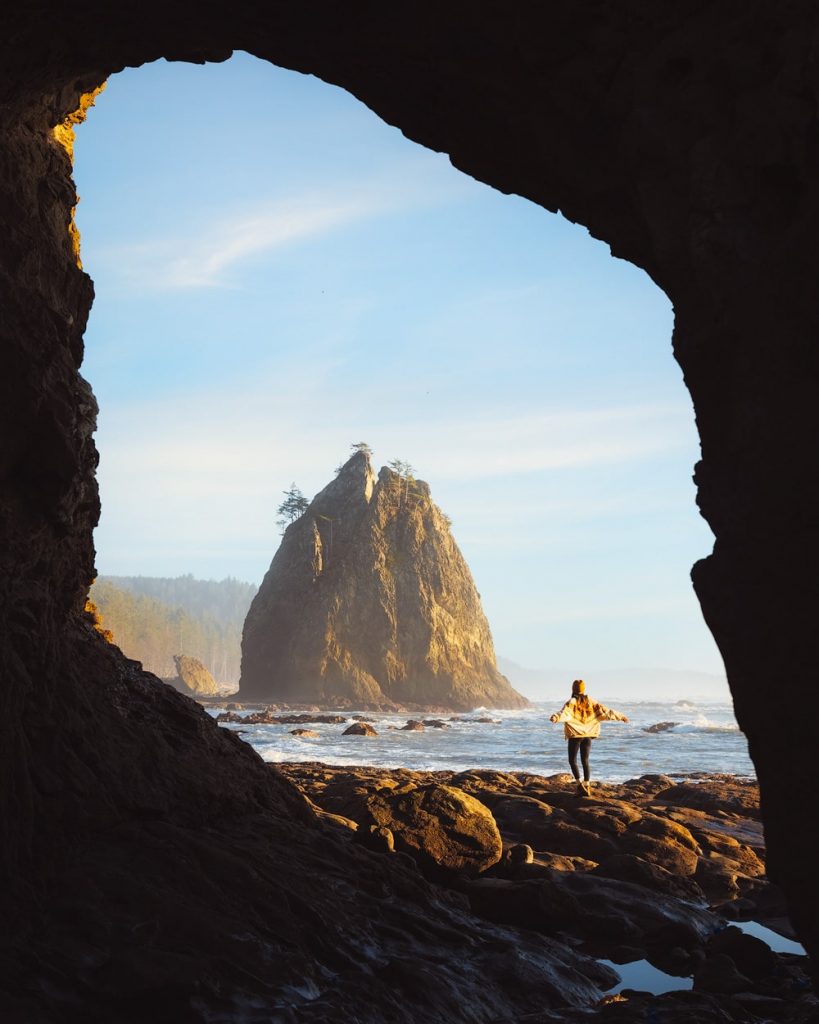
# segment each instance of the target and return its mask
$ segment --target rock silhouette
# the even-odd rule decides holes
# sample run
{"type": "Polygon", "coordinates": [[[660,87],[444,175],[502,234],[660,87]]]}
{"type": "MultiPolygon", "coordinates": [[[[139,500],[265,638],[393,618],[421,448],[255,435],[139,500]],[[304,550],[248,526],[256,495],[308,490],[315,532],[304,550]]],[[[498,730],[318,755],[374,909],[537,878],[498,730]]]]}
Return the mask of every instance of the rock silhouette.
{"type": "Polygon", "coordinates": [[[243,636],[240,693],[244,699],[380,706],[391,704],[469,709],[477,706],[520,707],[527,703],[498,671],[490,632],[471,574],[451,534],[448,521],[432,501],[428,485],[383,468],[376,479],[367,453],[356,452],[311,503],[306,512],[289,526],[246,619],[243,636]]]}
{"type": "MultiPolygon", "coordinates": [[[[95,575],[92,531],[99,515],[94,394],[79,373],[93,286],[80,267],[71,164],[72,129],[109,73],[159,58],[224,61],[235,46],[345,88],[406,136],[445,154],[471,176],[563,214],[649,274],[675,305],[674,350],[694,402],[703,450],[696,472],[700,506],[717,537],[714,552],[695,569],[696,590],[723,657],[763,790],[771,876],[785,888],[801,939],[819,953],[819,888],[812,842],[796,842],[819,809],[811,774],[819,719],[803,717],[799,745],[770,722],[771,695],[783,668],[817,663],[815,583],[819,554],[816,480],[815,241],[819,234],[815,10],[810,3],[645,4],[414,5],[286,5],[169,3],[152,9],[88,0],[77,20],[50,1],[16,6],[2,50],[0,413],[4,451],[0,502],[3,710],[0,862],[5,873],[0,1000],[6,1020],[118,1020],[202,1016],[246,1021],[253,1004],[305,1021],[452,1021],[468,1006],[485,1021],[546,1015],[551,1020],[605,1020],[720,1020],[726,1012],[708,993],[632,994],[627,1003],[587,1010],[595,995],[593,964],[562,943],[482,925],[393,862],[324,834],[323,819],[302,820],[281,777],[193,703],[138,670],[81,619],[88,586],[95,575]]],[[[662,797],[691,828],[703,815],[740,813],[746,797],[705,792],[704,783],[662,797]]],[[[700,859],[696,877],[723,892],[743,883],[722,860],[700,859]]],[[[731,847],[710,831],[713,852],[731,847]]]]}

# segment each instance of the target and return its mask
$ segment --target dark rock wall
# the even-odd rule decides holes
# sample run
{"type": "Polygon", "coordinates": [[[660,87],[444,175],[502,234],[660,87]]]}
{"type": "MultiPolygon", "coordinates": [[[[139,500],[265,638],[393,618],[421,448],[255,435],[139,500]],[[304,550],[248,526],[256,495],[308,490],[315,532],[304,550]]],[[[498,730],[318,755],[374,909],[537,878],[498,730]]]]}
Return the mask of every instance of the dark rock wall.
{"type": "MultiPolygon", "coordinates": [[[[652,276],[676,307],[674,349],[694,401],[704,456],[697,470],[700,505],[717,537],[714,553],[694,569],[696,590],[726,662],[739,718],[759,772],[772,876],[787,886],[799,931],[814,953],[819,949],[819,894],[809,845],[798,840],[819,809],[811,781],[819,730],[809,697],[819,650],[815,623],[819,574],[815,284],[819,186],[817,15],[812,1],[736,0],[658,4],[653,0],[416,4],[164,0],[132,8],[89,0],[70,8],[47,1],[18,4],[0,39],[0,606],[2,613],[0,738],[2,865],[15,878],[41,879],[96,821],[137,821],[145,808],[201,829],[235,799],[238,816],[253,805],[293,809],[249,753],[214,731],[182,697],[156,694],[100,640],[90,638],[78,619],[93,570],[91,531],[97,516],[92,396],[78,374],[92,286],[76,265],[69,224],[74,195],[68,156],[50,133],[110,72],[161,57],[190,60],[225,59],[234,47],[341,85],[421,144],[449,153],[455,165],[503,191],[515,192],[582,224],[652,276]],[[165,744],[184,748],[157,773],[148,758],[165,744]],[[258,781],[241,789],[236,772],[258,781]],[[216,750],[221,771],[209,772],[216,750]]],[[[4,898],[28,891],[21,885],[5,887],[4,898]]]]}

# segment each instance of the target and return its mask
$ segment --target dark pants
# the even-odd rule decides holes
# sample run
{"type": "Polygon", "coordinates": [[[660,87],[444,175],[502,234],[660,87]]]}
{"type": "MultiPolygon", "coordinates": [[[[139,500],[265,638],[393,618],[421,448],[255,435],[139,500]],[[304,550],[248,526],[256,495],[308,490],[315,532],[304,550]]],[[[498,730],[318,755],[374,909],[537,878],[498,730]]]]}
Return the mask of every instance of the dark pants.
{"type": "Polygon", "coordinates": [[[590,774],[589,756],[592,742],[592,738],[568,738],[568,753],[569,763],[575,780],[580,781],[580,775],[577,763],[577,756],[579,750],[582,763],[584,780],[589,782],[590,774]]]}

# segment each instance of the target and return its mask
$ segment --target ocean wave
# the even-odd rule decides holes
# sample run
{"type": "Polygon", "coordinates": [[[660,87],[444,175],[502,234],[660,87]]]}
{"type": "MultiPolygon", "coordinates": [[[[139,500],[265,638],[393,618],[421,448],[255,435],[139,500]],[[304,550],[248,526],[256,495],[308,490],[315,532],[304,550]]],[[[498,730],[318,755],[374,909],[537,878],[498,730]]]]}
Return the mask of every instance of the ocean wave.
{"type": "Polygon", "coordinates": [[[736,722],[722,723],[712,721],[704,715],[700,714],[693,722],[687,723],[681,723],[674,728],[674,733],[738,733],[740,730],[736,722]]]}

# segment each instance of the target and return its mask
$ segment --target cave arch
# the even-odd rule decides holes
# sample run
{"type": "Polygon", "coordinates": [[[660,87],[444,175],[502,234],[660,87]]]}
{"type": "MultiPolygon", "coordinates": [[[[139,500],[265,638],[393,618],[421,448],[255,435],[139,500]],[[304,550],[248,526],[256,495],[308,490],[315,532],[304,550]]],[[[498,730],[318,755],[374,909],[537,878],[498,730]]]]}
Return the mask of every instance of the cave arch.
{"type": "Polygon", "coordinates": [[[57,4],[21,11],[3,49],[0,294],[0,425],[4,437],[0,556],[5,634],[2,646],[2,864],[27,884],[6,895],[21,930],[50,879],[70,877],[72,850],[147,848],[142,822],[189,835],[229,820],[244,829],[264,811],[279,815],[284,843],[304,811],[287,786],[179,699],[152,693],[133,666],[102,648],[80,618],[85,588],[94,570],[91,531],[98,515],[93,438],[94,398],[78,373],[93,286],[76,264],[69,228],[74,197],[69,156],[51,133],[110,72],[160,57],[193,61],[222,60],[235,48],[343,86],[417,143],[448,153],[456,167],[502,191],[518,193],[581,224],[651,276],[675,306],[674,349],[694,401],[703,457],[697,469],[700,508],[717,536],[714,552],[693,570],[697,594],[726,664],[737,713],[760,777],[771,876],[785,886],[799,933],[814,956],[819,948],[819,893],[810,849],[796,840],[819,803],[808,787],[819,726],[798,696],[781,712],[783,685],[803,687],[817,664],[815,613],[819,552],[819,469],[813,447],[817,414],[816,314],[811,290],[818,230],[815,20],[803,0],[665,8],[640,0],[619,5],[527,3],[511,14],[499,5],[365,5],[355,11],[325,2],[271,5],[168,2],[126,16],[95,0],[84,6],[80,39],[65,31],[57,4]],[[132,734],[137,721],[152,737],[137,748],[132,734]]]}

